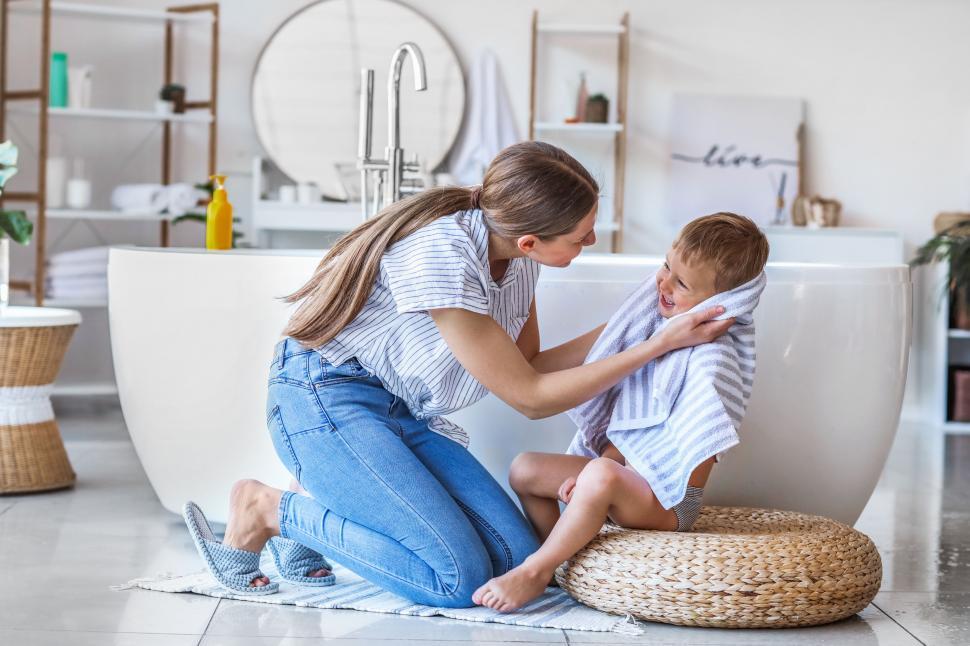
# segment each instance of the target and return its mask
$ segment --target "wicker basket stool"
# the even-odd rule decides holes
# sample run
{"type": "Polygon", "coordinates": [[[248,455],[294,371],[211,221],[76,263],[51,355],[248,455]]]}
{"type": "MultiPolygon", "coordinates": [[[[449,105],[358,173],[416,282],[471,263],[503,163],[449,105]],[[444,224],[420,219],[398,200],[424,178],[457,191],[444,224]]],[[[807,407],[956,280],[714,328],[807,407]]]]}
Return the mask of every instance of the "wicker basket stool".
{"type": "Polygon", "coordinates": [[[558,584],[579,602],[603,611],[651,621],[690,626],[752,628],[820,625],[848,617],[866,608],[879,589],[882,573],[881,559],[872,541],[865,535],[841,523],[826,518],[794,512],[737,507],[704,507],[691,533],[627,530],[608,523],[584,549],[555,572],[558,584]]]}
{"type": "Polygon", "coordinates": [[[26,307],[9,307],[0,312],[0,494],[42,491],[73,486],[76,477],[68,459],[51,406],[49,395],[72,335],[81,319],[80,314],[72,310],[26,307]]]}

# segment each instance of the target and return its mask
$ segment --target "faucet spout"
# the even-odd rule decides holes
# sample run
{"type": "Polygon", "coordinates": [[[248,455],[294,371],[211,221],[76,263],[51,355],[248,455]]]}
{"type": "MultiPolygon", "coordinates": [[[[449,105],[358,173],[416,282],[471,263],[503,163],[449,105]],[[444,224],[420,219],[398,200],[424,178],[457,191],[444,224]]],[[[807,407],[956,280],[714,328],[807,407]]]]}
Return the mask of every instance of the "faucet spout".
{"type": "Polygon", "coordinates": [[[400,83],[404,59],[410,54],[413,68],[415,91],[423,91],[427,89],[425,61],[420,48],[414,42],[405,42],[396,49],[391,60],[388,79],[388,147],[392,149],[400,147],[400,83]]]}

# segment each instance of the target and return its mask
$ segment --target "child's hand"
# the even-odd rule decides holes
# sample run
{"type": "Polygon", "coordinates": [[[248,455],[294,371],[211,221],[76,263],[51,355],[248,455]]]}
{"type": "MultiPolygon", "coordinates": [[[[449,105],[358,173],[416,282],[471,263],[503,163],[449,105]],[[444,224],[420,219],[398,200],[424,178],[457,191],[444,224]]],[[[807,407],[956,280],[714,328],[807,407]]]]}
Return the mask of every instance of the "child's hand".
{"type": "Polygon", "coordinates": [[[557,493],[558,499],[567,504],[570,502],[577,480],[576,477],[569,477],[561,485],[557,493]]]}

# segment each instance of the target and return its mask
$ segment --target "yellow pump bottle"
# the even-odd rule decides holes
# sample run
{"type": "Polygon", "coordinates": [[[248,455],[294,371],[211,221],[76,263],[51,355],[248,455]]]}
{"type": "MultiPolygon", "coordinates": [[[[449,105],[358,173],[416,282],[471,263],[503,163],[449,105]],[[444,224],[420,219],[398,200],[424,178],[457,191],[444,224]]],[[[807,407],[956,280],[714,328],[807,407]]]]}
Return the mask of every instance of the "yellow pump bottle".
{"type": "Polygon", "coordinates": [[[207,208],[206,227],[206,248],[212,250],[226,250],[232,248],[233,208],[227,197],[227,193],[224,187],[226,176],[222,175],[214,175],[209,178],[215,181],[215,188],[212,199],[207,208]]]}

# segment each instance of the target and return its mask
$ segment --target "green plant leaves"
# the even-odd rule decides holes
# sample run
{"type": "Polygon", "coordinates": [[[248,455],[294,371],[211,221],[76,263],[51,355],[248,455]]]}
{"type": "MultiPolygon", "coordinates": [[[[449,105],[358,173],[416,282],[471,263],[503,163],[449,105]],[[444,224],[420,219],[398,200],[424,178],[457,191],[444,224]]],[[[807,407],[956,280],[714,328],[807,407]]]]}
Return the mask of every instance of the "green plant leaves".
{"type": "Polygon", "coordinates": [[[949,274],[947,283],[944,287],[944,291],[951,290],[959,293],[970,302],[970,219],[956,224],[946,229],[927,241],[924,245],[919,248],[910,264],[911,268],[941,261],[949,262],[949,274]]]}
{"type": "Polygon", "coordinates": [[[0,232],[7,235],[16,242],[23,245],[29,244],[33,230],[33,225],[26,215],[23,211],[0,211],[0,232]]]}

